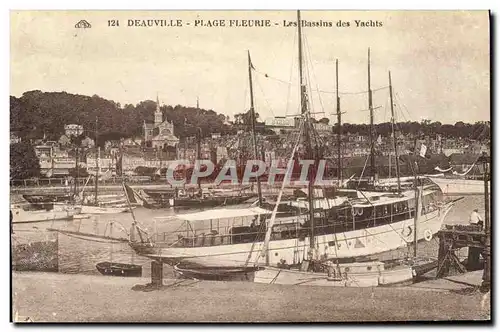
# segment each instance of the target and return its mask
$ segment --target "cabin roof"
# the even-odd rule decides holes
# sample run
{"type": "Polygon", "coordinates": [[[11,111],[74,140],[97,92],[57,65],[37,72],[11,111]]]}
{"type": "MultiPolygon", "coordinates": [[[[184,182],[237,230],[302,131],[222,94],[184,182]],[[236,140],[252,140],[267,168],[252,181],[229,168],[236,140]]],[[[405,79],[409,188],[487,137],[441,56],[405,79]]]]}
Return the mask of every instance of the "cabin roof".
{"type": "MultiPolygon", "coordinates": [[[[415,193],[414,190],[407,190],[409,191],[402,192],[401,195],[393,194],[383,194],[379,196],[377,200],[373,200],[372,196],[369,203],[364,197],[352,203],[352,207],[365,207],[372,206],[385,205],[408,200],[414,198],[415,193]]],[[[428,190],[423,190],[422,195],[425,196],[430,194],[434,192],[439,192],[436,190],[432,190],[426,189],[428,190]]]]}
{"type": "Polygon", "coordinates": [[[251,216],[264,214],[271,214],[272,211],[267,210],[259,207],[249,207],[251,208],[231,209],[216,209],[203,211],[194,213],[184,214],[178,215],[177,217],[182,220],[191,221],[199,221],[204,220],[219,219],[230,218],[251,216]]]}

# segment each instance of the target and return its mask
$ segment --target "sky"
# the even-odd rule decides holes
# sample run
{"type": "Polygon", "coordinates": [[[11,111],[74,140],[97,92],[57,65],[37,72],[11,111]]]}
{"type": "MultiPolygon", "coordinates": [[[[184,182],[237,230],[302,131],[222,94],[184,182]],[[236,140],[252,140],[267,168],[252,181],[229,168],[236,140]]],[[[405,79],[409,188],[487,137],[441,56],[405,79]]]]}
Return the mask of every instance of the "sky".
{"type": "MultiPolygon", "coordinates": [[[[29,90],[55,91],[98,96],[125,104],[135,104],[146,99],[155,100],[157,95],[162,104],[195,106],[198,98],[201,107],[231,116],[249,109],[249,94],[247,50],[252,54],[255,108],[262,120],[276,116],[290,116],[299,113],[297,28],[283,26],[296,20],[296,11],[190,11],[11,11],[10,94],[18,97],[29,90]],[[129,20],[144,19],[182,20],[183,27],[128,27],[129,20]],[[270,20],[271,27],[229,27],[229,20],[270,20]],[[210,27],[194,26],[195,20],[224,20],[226,27],[210,27]],[[84,30],[74,27],[82,18],[93,26],[84,30]],[[108,20],[119,20],[120,27],[108,26],[108,20]]],[[[388,74],[390,69],[395,97],[396,120],[400,121],[428,119],[453,124],[458,121],[471,122],[490,120],[489,19],[487,11],[303,11],[301,19],[310,22],[331,22],[333,27],[303,27],[303,34],[305,79],[309,88],[310,108],[316,118],[328,117],[335,122],[335,59],[339,60],[339,87],[343,122],[369,123],[367,93],[367,49],[371,51],[371,85],[374,90],[375,122],[390,121],[388,74]],[[379,22],[380,27],[357,27],[355,20],[379,22]],[[337,27],[338,21],[351,23],[349,27],[337,27]]]]}

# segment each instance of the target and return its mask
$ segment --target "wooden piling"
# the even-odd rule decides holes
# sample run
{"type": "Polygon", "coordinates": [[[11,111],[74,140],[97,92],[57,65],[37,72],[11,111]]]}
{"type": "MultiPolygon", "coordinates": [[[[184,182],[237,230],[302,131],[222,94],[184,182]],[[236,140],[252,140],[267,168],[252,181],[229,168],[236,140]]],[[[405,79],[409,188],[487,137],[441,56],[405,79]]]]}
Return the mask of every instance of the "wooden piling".
{"type": "Polygon", "coordinates": [[[152,261],[151,264],[151,283],[152,285],[157,287],[161,287],[163,283],[163,263],[156,261],[152,261]]]}
{"type": "Polygon", "coordinates": [[[452,269],[460,273],[464,273],[467,272],[467,268],[474,269],[480,266],[479,263],[479,259],[480,255],[484,250],[486,242],[486,234],[479,226],[473,225],[444,225],[444,228],[438,232],[439,243],[438,260],[438,267],[436,275],[437,278],[442,278],[450,275],[452,269]],[[464,247],[468,247],[469,253],[467,267],[463,265],[460,261],[455,252],[464,247]]]}

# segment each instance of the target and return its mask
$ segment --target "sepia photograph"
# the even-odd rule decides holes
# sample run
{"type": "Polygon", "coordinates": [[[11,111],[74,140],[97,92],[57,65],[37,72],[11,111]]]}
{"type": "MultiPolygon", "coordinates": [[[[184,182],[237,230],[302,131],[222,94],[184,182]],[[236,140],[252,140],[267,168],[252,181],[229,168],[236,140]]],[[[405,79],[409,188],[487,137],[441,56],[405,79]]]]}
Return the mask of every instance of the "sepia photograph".
{"type": "Polygon", "coordinates": [[[11,323],[330,323],[472,321],[491,323],[491,71],[491,12],[482,10],[10,10],[9,70],[11,323]]]}

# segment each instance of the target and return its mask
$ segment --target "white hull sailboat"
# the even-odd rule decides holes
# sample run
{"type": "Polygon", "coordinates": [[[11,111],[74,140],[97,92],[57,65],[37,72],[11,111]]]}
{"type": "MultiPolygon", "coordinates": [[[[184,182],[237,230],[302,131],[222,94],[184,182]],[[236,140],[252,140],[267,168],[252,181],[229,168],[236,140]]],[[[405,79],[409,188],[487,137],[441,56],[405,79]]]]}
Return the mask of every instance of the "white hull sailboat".
{"type": "Polygon", "coordinates": [[[368,262],[341,264],[329,266],[328,272],[320,273],[313,273],[304,271],[269,267],[259,270],[254,273],[254,282],[258,283],[290,285],[325,286],[332,287],[364,287],[391,286],[401,284],[412,281],[415,273],[411,267],[407,265],[402,265],[392,268],[386,269],[385,264],[379,261],[368,262]]]}
{"type": "MultiPolygon", "coordinates": [[[[233,244],[234,236],[226,234],[211,237],[204,243],[198,240],[200,237],[185,238],[186,243],[191,240],[193,244],[179,247],[172,243],[152,243],[131,242],[132,248],[141,255],[172,265],[183,262],[209,266],[214,265],[232,267],[241,266],[256,261],[259,254],[264,247],[264,241],[233,244]]],[[[363,257],[369,256],[406,247],[414,241],[414,216],[398,222],[337,233],[315,235],[316,248],[319,256],[333,259],[363,257]]],[[[308,236],[281,240],[271,239],[268,246],[268,264],[276,267],[279,263],[298,264],[307,258],[310,240],[308,236]]],[[[420,214],[417,221],[417,241],[430,240],[439,231],[446,216],[455,203],[449,202],[441,206],[435,206],[434,209],[420,214]]],[[[404,200],[394,201],[394,204],[403,204],[404,200]]],[[[214,221],[217,217],[212,211],[214,221]]],[[[260,262],[262,266],[266,262],[260,262]]]]}
{"type": "Polygon", "coordinates": [[[48,221],[71,220],[73,219],[75,215],[79,214],[82,211],[77,207],[69,205],[62,205],[60,206],[54,205],[54,208],[50,210],[27,210],[23,209],[21,205],[15,205],[11,206],[12,218],[13,216],[12,222],[13,224],[20,223],[31,223],[48,221]]]}
{"type": "Polygon", "coordinates": [[[81,208],[81,213],[84,214],[113,214],[124,213],[129,211],[129,208],[125,206],[121,207],[115,207],[117,206],[111,207],[102,206],[86,205],[82,205],[81,208]]]}
{"type": "Polygon", "coordinates": [[[431,180],[440,187],[444,194],[451,195],[484,195],[484,181],[480,180],[466,179],[457,177],[453,178],[445,177],[432,177],[431,180]]]}

